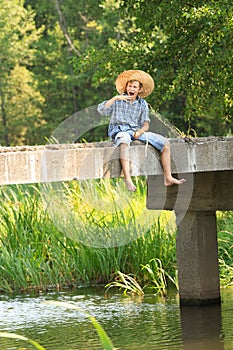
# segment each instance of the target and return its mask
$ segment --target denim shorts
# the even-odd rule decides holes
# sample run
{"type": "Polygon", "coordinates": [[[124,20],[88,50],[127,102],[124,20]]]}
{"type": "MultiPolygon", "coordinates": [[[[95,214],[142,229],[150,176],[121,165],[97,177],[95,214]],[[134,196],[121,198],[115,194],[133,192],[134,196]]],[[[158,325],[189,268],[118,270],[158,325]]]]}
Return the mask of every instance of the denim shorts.
{"type": "Polygon", "coordinates": [[[128,130],[128,131],[116,133],[114,141],[117,146],[118,146],[123,143],[130,145],[131,141],[136,140],[138,140],[147,143],[147,142],[161,152],[163,151],[164,146],[168,141],[168,139],[163,136],[162,135],[151,132],[147,132],[143,134],[138,138],[136,139],[132,136],[134,132],[132,130],[128,130]]]}

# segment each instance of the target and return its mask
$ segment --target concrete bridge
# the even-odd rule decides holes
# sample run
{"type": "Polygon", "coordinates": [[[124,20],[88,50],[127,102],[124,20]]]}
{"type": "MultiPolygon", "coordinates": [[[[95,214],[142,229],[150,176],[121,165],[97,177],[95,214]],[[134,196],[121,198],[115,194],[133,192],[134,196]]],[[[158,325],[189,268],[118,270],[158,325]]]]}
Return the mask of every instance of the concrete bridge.
{"type": "MultiPolygon", "coordinates": [[[[175,210],[178,231],[177,240],[177,254],[180,303],[185,304],[200,305],[220,302],[220,293],[216,220],[216,211],[233,210],[233,137],[212,137],[214,138],[171,139],[172,170],[174,175],[187,178],[185,184],[168,188],[163,187],[163,173],[160,163],[158,152],[149,146],[145,155],[146,146],[137,141],[134,142],[130,150],[132,176],[146,175],[148,184],[147,195],[147,207],[153,210],[158,209],[175,210]]],[[[54,144],[43,146],[29,146],[8,148],[0,147],[0,185],[62,181],[67,181],[75,179],[95,179],[105,177],[121,177],[121,170],[119,160],[119,149],[108,142],[81,144],[54,144]]]]}

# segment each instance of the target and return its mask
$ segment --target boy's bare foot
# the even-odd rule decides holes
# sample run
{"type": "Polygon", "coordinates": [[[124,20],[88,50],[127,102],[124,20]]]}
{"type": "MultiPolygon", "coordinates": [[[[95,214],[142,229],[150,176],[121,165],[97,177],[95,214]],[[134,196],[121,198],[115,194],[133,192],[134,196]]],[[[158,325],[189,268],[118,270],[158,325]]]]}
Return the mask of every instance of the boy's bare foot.
{"type": "Polygon", "coordinates": [[[182,184],[187,180],[183,179],[177,179],[171,176],[171,177],[168,178],[164,178],[164,184],[166,187],[174,185],[178,185],[182,184]]]}
{"type": "Polygon", "coordinates": [[[131,179],[127,180],[125,178],[125,183],[128,190],[132,192],[134,192],[136,189],[136,187],[133,183],[131,179]]]}

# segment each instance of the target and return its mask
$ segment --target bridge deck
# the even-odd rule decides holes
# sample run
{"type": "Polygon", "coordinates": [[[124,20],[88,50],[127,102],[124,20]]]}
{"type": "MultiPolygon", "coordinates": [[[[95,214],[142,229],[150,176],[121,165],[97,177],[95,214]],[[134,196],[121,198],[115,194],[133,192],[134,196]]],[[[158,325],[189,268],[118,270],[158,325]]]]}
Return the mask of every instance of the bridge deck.
{"type": "MultiPolygon", "coordinates": [[[[120,176],[121,171],[119,161],[119,149],[109,142],[100,142],[102,143],[78,144],[59,144],[40,146],[4,147],[0,147],[0,184],[4,185],[26,183],[47,182],[88,178],[115,177],[120,176]]],[[[171,139],[172,171],[176,173],[191,173],[215,171],[233,170],[233,137],[211,138],[199,138],[191,139],[187,141],[183,139],[171,139]]],[[[159,153],[149,145],[145,156],[145,145],[138,142],[133,142],[130,152],[132,173],[133,176],[144,175],[157,175],[162,174],[162,170],[159,160],[159,153]]]]}

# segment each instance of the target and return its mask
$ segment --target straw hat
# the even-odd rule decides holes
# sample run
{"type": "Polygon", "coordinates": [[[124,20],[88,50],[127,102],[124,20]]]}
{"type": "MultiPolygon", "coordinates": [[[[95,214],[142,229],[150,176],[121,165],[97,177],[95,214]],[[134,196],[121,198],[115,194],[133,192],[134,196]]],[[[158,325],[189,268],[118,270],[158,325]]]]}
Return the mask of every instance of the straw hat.
{"type": "Polygon", "coordinates": [[[125,92],[126,86],[129,81],[134,80],[138,81],[143,84],[142,92],[140,93],[140,97],[145,97],[147,96],[153,91],[154,87],[154,82],[152,77],[147,73],[141,70],[128,70],[123,72],[117,77],[116,82],[116,88],[119,94],[123,94],[125,92]]]}

